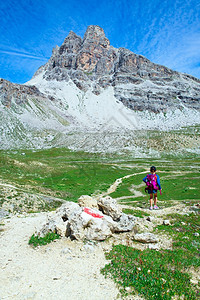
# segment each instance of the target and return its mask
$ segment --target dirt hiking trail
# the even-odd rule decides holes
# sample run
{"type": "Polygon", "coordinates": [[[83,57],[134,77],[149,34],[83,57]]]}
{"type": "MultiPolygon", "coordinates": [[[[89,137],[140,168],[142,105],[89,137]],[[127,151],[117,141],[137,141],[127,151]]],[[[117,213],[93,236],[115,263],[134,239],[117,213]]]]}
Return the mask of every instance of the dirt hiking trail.
{"type": "MultiPolygon", "coordinates": [[[[47,213],[42,212],[31,214],[25,213],[18,215],[13,215],[9,218],[2,219],[0,224],[0,300],[11,299],[22,300],[24,299],[47,300],[112,300],[121,299],[119,291],[113,281],[103,276],[100,271],[108,262],[105,258],[105,251],[111,249],[113,243],[126,243],[127,236],[122,234],[103,242],[95,243],[90,242],[84,243],[80,241],[72,241],[67,238],[63,238],[45,246],[34,248],[28,245],[29,238],[46,221],[47,213]]],[[[170,207],[160,210],[147,212],[154,218],[154,222],[150,222],[145,219],[137,218],[137,222],[144,231],[152,231],[156,223],[160,223],[165,216],[170,213],[185,213],[189,209],[181,205],[174,207],[170,207]]],[[[117,186],[121,183],[123,179],[137,174],[132,174],[118,179],[113,183],[104,195],[108,195],[116,190],[117,186]]],[[[159,246],[169,248],[171,243],[168,237],[163,237],[159,246]]],[[[125,299],[132,299],[139,300],[143,298],[136,296],[130,296],[125,299]]],[[[138,244],[138,248],[142,250],[146,247],[138,244]]]]}

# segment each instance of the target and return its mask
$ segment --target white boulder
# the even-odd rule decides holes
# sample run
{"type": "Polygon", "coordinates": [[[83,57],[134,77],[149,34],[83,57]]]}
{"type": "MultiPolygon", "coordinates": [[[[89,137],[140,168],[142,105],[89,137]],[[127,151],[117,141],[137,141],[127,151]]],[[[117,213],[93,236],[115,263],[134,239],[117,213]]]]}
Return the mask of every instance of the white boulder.
{"type": "Polygon", "coordinates": [[[101,197],[98,201],[98,205],[100,209],[105,214],[111,217],[114,221],[118,221],[122,215],[122,209],[118,206],[117,201],[109,196],[105,196],[107,197],[101,197]]]}
{"type": "Polygon", "coordinates": [[[98,208],[97,200],[94,198],[90,196],[86,195],[82,195],[78,200],[78,202],[79,206],[83,207],[87,207],[99,209],[98,208]]]}
{"type": "Polygon", "coordinates": [[[137,241],[144,243],[155,243],[159,242],[159,240],[157,236],[151,233],[137,233],[139,234],[135,234],[133,238],[136,242],[137,241]]]}
{"type": "Polygon", "coordinates": [[[95,208],[87,207],[80,207],[79,204],[72,202],[66,202],[59,208],[54,212],[49,215],[46,222],[38,233],[39,236],[43,236],[49,232],[54,232],[62,236],[70,237],[71,239],[82,240],[95,240],[100,241],[104,240],[109,237],[114,233],[118,233],[123,232],[130,231],[133,229],[135,222],[135,217],[123,213],[116,204],[115,208],[116,201],[110,197],[104,197],[100,201],[103,212],[95,208]]]}

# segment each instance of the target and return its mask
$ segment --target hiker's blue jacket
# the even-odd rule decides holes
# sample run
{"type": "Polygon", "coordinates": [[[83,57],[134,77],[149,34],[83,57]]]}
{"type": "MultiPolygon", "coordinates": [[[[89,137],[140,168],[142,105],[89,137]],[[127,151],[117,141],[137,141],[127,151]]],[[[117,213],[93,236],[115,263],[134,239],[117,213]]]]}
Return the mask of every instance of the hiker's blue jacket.
{"type": "MultiPolygon", "coordinates": [[[[160,180],[159,175],[155,174],[156,176],[156,181],[159,188],[160,191],[161,189],[160,180]]],[[[148,180],[146,175],[143,179],[144,182],[146,183],[148,180]]],[[[150,173],[150,175],[151,175],[151,174],[150,173]]]]}

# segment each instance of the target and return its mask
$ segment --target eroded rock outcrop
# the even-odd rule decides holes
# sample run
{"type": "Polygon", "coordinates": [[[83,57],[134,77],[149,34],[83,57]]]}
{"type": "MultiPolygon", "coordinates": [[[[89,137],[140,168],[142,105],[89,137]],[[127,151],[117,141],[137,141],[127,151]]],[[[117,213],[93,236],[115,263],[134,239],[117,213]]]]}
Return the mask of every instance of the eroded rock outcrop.
{"type": "Polygon", "coordinates": [[[117,49],[111,46],[102,28],[98,26],[90,25],[87,29],[83,39],[71,31],[61,46],[54,49],[51,57],[47,64],[36,72],[36,76],[43,71],[43,77],[47,80],[67,81],[72,80],[78,88],[85,92],[89,89],[92,89],[93,93],[97,95],[104,89],[110,86],[114,87],[114,94],[117,99],[121,101],[124,105],[133,110],[140,111],[148,110],[156,113],[176,109],[183,109],[183,107],[193,108],[199,110],[200,108],[200,80],[194,77],[174,71],[164,66],[153,63],[143,56],[134,53],[127,49],[123,48],[117,49]]]}
{"type": "Polygon", "coordinates": [[[36,234],[40,236],[43,236],[49,232],[53,232],[57,233],[62,236],[70,237],[71,239],[82,240],[95,240],[99,241],[104,240],[109,237],[116,233],[125,232],[133,230],[135,223],[135,217],[122,213],[117,206],[114,209],[112,198],[110,198],[110,204],[107,199],[103,202],[102,198],[100,203],[103,203],[104,211],[105,213],[95,208],[83,207],[75,203],[71,202],[67,202],[54,212],[49,215],[46,222],[43,226],[36,234]],[[116,213],[113,220],[113,212],[118,213],[117,220],[116,219],[116,213]]]}
{"type": "Polygon", "coordinates": [[[38,69],[33,79],[25,85],[15,84],[3,79],[0,80],[0,149],[35,148],[65,146],[74,150],[82,150],[91,152],[124,151],[131,150],[138,152],[139,148],[146,150],[166,151],[188,149],[199,149],[199,139],[196,129],[192,128],[192,134],[182,134],[181,138],[176,141],[176,133],[166,139],[166,135],[158,142],[146,133],[150,129],[169,130],[199,124],[200,106],[200,80],[191,76],[173,71],[163,66],[152,63],[147,58],[136,54],[124,48],[117,49],[111,46],[102,28],[98,26],[89,26],[83,39],[71,31],[60,47],[56,46],[53,50],[52,56],[46,64],[38,69]],[[145,134],[137,131],[143,129],[145,130],[145,134]]]}
{"type": "MultiPolygon", "coordinates": [[[[15,84],[3,79],[0,79],[0,101],[5,107],[10,108],[13,102],[17,105],[21,106],[27,103],[29,98],[41,99],[45,99],[46,97],[45,95],[40,92],[36,86],[29,86],[17,84],[15,84]]],[[[48,99],[53,100],[54,100],[53,97],[48,99]]]]}

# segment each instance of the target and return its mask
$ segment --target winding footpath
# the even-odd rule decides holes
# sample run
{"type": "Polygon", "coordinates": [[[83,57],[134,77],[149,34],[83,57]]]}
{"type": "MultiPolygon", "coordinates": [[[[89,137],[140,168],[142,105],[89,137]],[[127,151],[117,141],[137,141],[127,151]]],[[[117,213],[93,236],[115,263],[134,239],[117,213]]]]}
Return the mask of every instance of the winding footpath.
{"type": "MultiPolygon", "coordinates": [[[[14,215],[9,218],[2,220],[0,226],[0,300],[14,299],[19,300],[27,299],[46,300],[90,300],[94,299],[99,300],[112,300],[121,299],[118,289],[112,280],[103,276],[100,272],[107,262],[104,253],[112,247],[112,242],[107,241],[95,244],[76,241],[72,241],[66,238],[63,238],[45,246],[39,247],[35,249],[28,245],[29,237],[45,223],[48,213],[42,213],[14,215]]],[[[160,217],[175,211],[180,213],[185,209],[180,204],[176,207],[150,212],[153,217],[161,222],[160,217]]],[[[124,179],[140,174],[147,173],[145,172],[131,174],[118,179],[112,184],[103,196],[111,194],[122,183],[124,179]]],[[[148,225],[150,231],[154,223],[141,219],[144,224],[144,231],[148,225]]],[[[170,247],[170,241],[166,237],[161,244],[161,247],[170,247]]],[[[142,299],[137,296],[129,296],[126,300],[133,299],[137,300],[142,299]]]]}
{"type": "MultiPolygon", "coordinates": [[[[28,245],[29,237],[38,229],[39,229],[46,220],[48,213],[44,213],[30,214],[14,215],[10,218],[5,219],[1,221],[0,232],[0,300],[11,299],[22,300],[20,299],[53,300],[90,300],[94,299],[99,300],[111,300],[120,299],[119,292],[116,286],[112,280],[104,277],[100,272],[107,262],[105,258],[105,251],[110,249],[111,245],[105,242],[94,245],[76,241],[72,241],[66,238],[63,238],[45,246],[34,249],[28,245]]],[[[108,195],[114,191],[124,178],[127,178],[138,174],[135,173],[118,179],[113,183],[105,194],[108,195]]],[[[126,299],[142,299],[133,296],[126,299]]],[[[13,186],[1,183],[2,186],[13,187],[13,186]]]]}
{"type": "Polygon", "coordinates": [[[107,192],[101,194],[101,196],[105,196],[110,194],[116,191],[117,187],[123,182],[123,179],[125,179],[141,174],[145,174],[148,172],[146,171],[142,171],[144,172],[130,174],[117,179],[116,180],[108,189],[107,192]]]}

